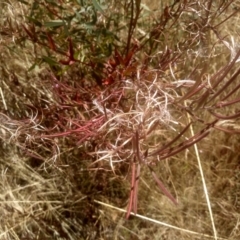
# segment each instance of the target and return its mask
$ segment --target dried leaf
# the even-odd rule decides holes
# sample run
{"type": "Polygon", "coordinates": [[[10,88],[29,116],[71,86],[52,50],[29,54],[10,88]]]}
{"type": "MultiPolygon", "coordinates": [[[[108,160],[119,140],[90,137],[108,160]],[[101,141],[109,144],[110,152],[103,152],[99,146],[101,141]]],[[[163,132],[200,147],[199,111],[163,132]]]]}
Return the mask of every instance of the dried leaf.
{"type": "Polygon", "coordinates": [[[176,205],[177,205],[177,201],[176,200],[172,195],[165,187],[164,185],[156,175],[152,168],[149,165],[149,168],[158,186],[163,193],[176,205]]]}
{"type": "Polygon", "coordinates": [[[47,33],[48,42],[51,49],[55,51],[56,51],[56,46],[54,42],[54,41],[49,33],[47,33]]]}

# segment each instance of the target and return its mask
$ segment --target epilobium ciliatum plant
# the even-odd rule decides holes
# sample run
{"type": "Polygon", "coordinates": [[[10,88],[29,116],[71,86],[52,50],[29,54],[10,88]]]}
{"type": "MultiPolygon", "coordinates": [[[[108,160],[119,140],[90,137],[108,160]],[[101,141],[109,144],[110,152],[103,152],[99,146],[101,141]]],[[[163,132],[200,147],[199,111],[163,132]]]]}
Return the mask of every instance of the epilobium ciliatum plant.
{"type": "MultiPolygon", "coordinates": [[[[94,201],[108,198],[112,203],[125,205],[128,219],[132,211],[137,214],[138,191],[141,167],[147,166],[154,180],[163,193],[175,204],[179,201],[167,185],[162,182],[154,169],[163,160],[168,160],[206,138],[214,130],[235,134],[240,132],[238,122],[239,85],[237,81],[240,70],[237,64],[240,54],[231,43],[230,38],[221,33],[221,28],[237,12],[230,7],[234,1],[223,3],[219,1],[178,1],[166,2],[157,13],[157,17],[151,17],[149,7],[139,0],[115,1],[94,1],[36,1],[19,3],[25,15],[18,19],[13,17],[3,20],[7,26],[1,33],[16,39],[8,45],[9,38],[3,39],[5,52],[1,57],[4,62],[12,52],[16,55],[13,65],[6,64],[2,69],[3,80],[1,86],[2,103],[0,116],[1,124],[1,139],[17,146],[20,155],[28,158],[27,165],[36,174],[35,181],[44,183],[43,189],[38,188],[36,211],[29,200],[29,204],[32,212],[23,224],[11,225],[16,235],[32,237],[52,237],[70,239],[107,237],[99,219],[99,205],[94,201]],[[231,51],[222,63],[211,64],[222,55],[218,51],[226,45],[231,51]],[[41,190],[51,199],[51,206],[41,201],[41,190]],[[126,191],[124,178],[130,180],[130,189],[126,191]],[[26,223],[31,225],[31,233],[24,227],[26,223]],[[14,64],[18,67],[20,71],[14,70],[14,64]],[[44,209],[44,214],[39,213],[40,209],[44,209]],[[50,182],[44,181],[44,176],[50,182]]],[[[26,188],[35,184],[21,174],[21,186],[26,188]]],[[[19,219],[23,218],[26,210],[23,206],[10,206],[18,211],[19,219]]],[[[13,233],[4,229],[6,238],[10,239],[13,233]]],[[[22,169],[27,163],[20,163],[22,169]]]]}

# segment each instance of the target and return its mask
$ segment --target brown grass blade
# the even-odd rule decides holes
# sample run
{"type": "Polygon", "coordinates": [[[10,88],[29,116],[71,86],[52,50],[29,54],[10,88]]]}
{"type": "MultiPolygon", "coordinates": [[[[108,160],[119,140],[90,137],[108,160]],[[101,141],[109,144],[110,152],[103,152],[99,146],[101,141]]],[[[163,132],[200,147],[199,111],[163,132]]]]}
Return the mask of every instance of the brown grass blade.
{"type": "MultiPolygon", "coordinates": [[[[216,74],[211,77],[210,81],[212,84],[212,88],[207,90],[202,96],[199,100],[198,103],[196,110],[197,109],[198,109],[207,103],[208,103],[214,99],[212,97],[209,101],[208,98],[208,97],[211,91],[217,88],[217,87],[224,79],[232,68],[239,57],[240,55],[240,50],[236,55],[234,59],[230,62],[230,64],[221,68],[216,74]]],[[[217,95],[215,93],[215,97],[218,95],[219,95],[220,92],[219,91],[217,95]]]]}
{"type": "Polygon", "coordinates": [[[152,156],[160,154],[161,152],[169,146],[173,144],[175,142],[187,131],[191,124],[192,123],[189,123],[174,139],[165,145],[161,147],[162,148],[156,150],[149,154],[148,155],[148,156],[152,156]]]}
{"type": "Polygon", "coordinates": [[[208,111],[217,118],[219,119],[226,120],[234,119],[240,117],[240,112],[237,113],[232,115],[227,116],[216,113],[213,111],[208,111]]]}
{"type": "Polygon", "coordinates": [[[214,99],[224,91],[225,91],[228,86],[229,88],[229,86],[237,77],[240,73],[240,67],[235,73],[230,79],[231,80],[228,80],[226,84],[218,91],[208,100],[208,102],[212,101],[214,99]]]}
{"type": "MultiPolygon", "coordinates": [[[[197,142],[204,138],[209,134],[209,130],[213,127],[214,127],[218,120],[215,120],[206,127],[192,137],[191,137],[187,140],[186,141],[181,143],[175,147],[174,147],[167,149],[160,153],[161,154],[160,159],[162,160],[172,156],[182,151],[187,148],[188,148],[197,142]]],[[[157,155],[159,155],[158,153],[157,155]]]]}
{"type": "MultiPolygon", "coordinates": [[[[197,78],[197,79],[195,83],[190,89],[180,100],[181,101],[183,101],[189,98],[194,95],[202,89],[204,88],[204,85],[202,83],[202,77],[206,71],[207,67],[206,65],[205,65],[200,74],[197,78]]],[[[193,77],[194,75],[194,74],[198,68],[198,66],[196,66],[196,67],[192,72],[190,75],[190,79],[192,75],[193,77]]]]}
{"type": "Polygon", "coordinates": [[[233,101],[226,102],[222,102],[224,101],[218,102],[215,106],[215,108],[220,108],[232,105],[232,104],[236,104],[236,103],[240,102],[240,98],[236,98],[236,99],[231,100],[233,101]]]}
{"type": "Polygon", "coordinates": [[[149,166],[148,166],[158,186],[163,193],[176,205],[177,205],[177,201],[176,200],[172,195],[165,187],[164,185],[156,175],[152,168],[149,166]]]}

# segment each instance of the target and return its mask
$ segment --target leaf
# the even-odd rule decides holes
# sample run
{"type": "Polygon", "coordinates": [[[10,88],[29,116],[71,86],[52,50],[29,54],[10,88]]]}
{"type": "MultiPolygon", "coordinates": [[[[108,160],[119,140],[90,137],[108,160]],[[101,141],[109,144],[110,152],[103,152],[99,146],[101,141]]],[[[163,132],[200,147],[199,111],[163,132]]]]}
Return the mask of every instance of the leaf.
{"type": "Polygon", "coordinates": [[[26,1],[22,0],[17,0],[20,2],[24,4],[28,5],[30,4],[26,1]]]}
{"type": "Polygon", "coordinates": [[[46,27],[58,27],[66,25],[65,24],[65,22],[64,21],[59,19],[60,20],[53,20],[49,22],[45,22],[44,25],[46,27]]]}
{"type": "Polygon", "coordinates": [[[77,2],[81,7],[82,5],[82,4],[80,0],[77,0],[77,2]]]}
{"type": "Polygon", "coordinates": [[[64,65],[70,65],[70,60],[69,59],[67,60],[59,60],[59,64],[60,63],[64,65]]]}
{"type": "Polygon", "coordinates": [[[74,58],[74,51],[72,42],[71,38],[68,39],[69,45],[69,59],[72,61],[76,60],[74,58]]]}
{"type": "Polygon", "coordinates": [[[47,1],[50,5],[55,6],[59,8],[62,8],[61,5],[57,4],[55,0],[54,1],[52,0],[46,0],[46,3],[47,1]]]}
{"type": "Polygon", "coordinates": [[[163,150],[170,146],[180,138],[188,129],[192,123],[189,123],[175,138],[163,146],[161,147],[149,154],[149,156],[152,156],[160,154],[163,150]]]}
{"type": "Polygon", "coordinates": [[[39,20],[29,16],[30,17],[27,17],[30,22],[31,22],[35,25],[39,27],[42,27],[42,24],[39,20]]]}
{"type": "Polygon", "coordinates": [[[37,65],[35,62],[28,70],[29,72],[33,70],[37,65]]]}
{"type": "Polygon", "coordinates": [[[54,41],[51,36],[50,33],[46,33],[47,35],[49,45],[52,50],[56,51],[56,47],[54,41]]]}
{"type": "Polygon", "coordinates": [[[238,112],[235,114],[227,116],[216,113],[214,111],[210,111],[211,114],[215,116],[215,117],[219,119],[226,120],[234,119],[240,117],[240,112],[238,112]]]}
{"type": "Polygon", "coordinates": [[[47,63],[51,66],[53,66],[57,64],[59,64],[52,58],[47,56],[43,56],[42,59],[43,61],[47,63]]]}
{"type": "Polygon", "coordinates": [[[177,201],[176,200],[172,195],[165,187],[164,185],[156,175],[152,168],[149,165],[149,168],[152,174],[154,179],[156,182],[158,186],[165,195],[176,205],[177,205],[177,201]]]}
{"type": "Polygon", "coordinates": [[[96,1],[98,0],[91,0],[93,1],[93,5],[96,10],[103,14],[105,13],[102,6],[96,1]]]}
{"type": "Polygon", "coordinates": [[[119,50],[115,49],[115,54],[114,58],[118,66],[119,64],[124,65],[124,61],[122,57],[118,51],[119,50]]]}
{"type": "Polygon", "coordinates": [[[37,41],[37,39],[36,35],[34,35],[30,30],[29,32],[29,28],[28,30],[22,23],[22,27],[23,27],[25,31],[31,39],[35,42],[37,41]]]}

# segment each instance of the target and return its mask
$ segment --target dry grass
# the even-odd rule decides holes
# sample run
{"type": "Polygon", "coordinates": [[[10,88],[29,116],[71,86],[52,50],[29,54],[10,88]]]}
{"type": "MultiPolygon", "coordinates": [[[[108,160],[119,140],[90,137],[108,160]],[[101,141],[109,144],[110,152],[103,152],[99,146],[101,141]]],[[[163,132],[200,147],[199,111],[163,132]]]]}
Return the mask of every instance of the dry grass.
{"type": "MultiPolygon", "coordinates": [[[[222,23],[217,31],[201,30],[203,35],[194,34],[201,23],[205,0],[186,4],[189,8],[182,12],[172,28],[165,29],[164,36],[155,41],[149,43],[150,47],[136,55],[129,71],[137,71],[128,75],[123,84],[115,84],[106,87],[73,85],[71,80],[78,75],[78,65],[73,65],[66,69],[64,77],[58,83],[59,91],[53,87],[54,71],[45,65],[37,65],[32,71],[28,71],[38,56],[44,53],[45,48],[26,40],[28,36],[21,27],[29,10],[25,5],[14,1],[0,2],[0,60],[2,64],[0,72],[0,168],[1,172],[0,195],[0,239],[150,239],[239,239],[240,235],[239,225],[240,213],[239,135],[231,132],[239,132],[239,117],[231,119],[219,119],[206,108],[222,103],[223,97],[238,85],[237,81],[232,83],[210,104],[205,104],[204,92],[199,91],[191,96],[187,95],[197,81],[206,85],[205,94],[219,78],[210,78],[230,62],[236,56],[238,49],[237,41],[239,29],[233,22],[238,22],[239,16],[238,12],[229,20],[222,23]],[[141,161],[141,172],[139,181],[137,214],[132,213],[128,220],[126,219],[131,183],[132,166],[134,159],[141,161]],[[186,144],[191,137],[203,130],[215,119],[219,121],[212,128],[205,130],[211,132],[204,139],[171,155],[177,149],[186,144]],[[177,200],[179,204],[175,205],[157,187],[148,166],[152,168],[168,190],[177,200]],[[189,122],[194,122],[181,137],[172,145],[155,154],[156,150],[172,140],[186,127],[189,122]],[[72,97],[78,91],[86,97],[80,104],[72,97]],[[147,68],[139,62],[146,58],[147,54],[152,54],[147,68]],[[188,39],[189,35],[197,38],[186,43],[180,39],[188,39]],[[176,57],[176,61],[165,60],[169,57],[176,57]],[[60,95],[61,89],[66,90],[66,95],[60,95]],[[220,128],[228,129],[230,133],[222,132],[220,128]],[[168,55],[167,48],[175,51],[168,55]],[[143,157],[147,150],[149,156],[143,157]]],[[[143,15],[151,29],[151,24],[156,27],[151,33],[154,39],[157,30],[156,18],[164,11],[165,3],[160,10],[156,4],[150,4],[146,1],[149,10],[144,10],[143,15]]],[[[211,26],[216,26],[240,6],[238,1],[234,1],[220,15],[210,12],[214,17],[211,26]]],[[[237,61],[227,73],[227,77],[215,88],[213,93],[205,95],[207,100],[222,87],[239,68],[239,62],[237,61]]],[[[239,113],[238,102],[223,108],[215,109],[217,113],[227,116],[239,113]]],[[[136,36],[140,39],[147,31],[143,22],[138,26],[136,36]]],[[[121,28],[120,37],[127,42],[124,28],[121,28]]],[[[239,98],[239,89],[232,94],[231,99],[239,98]]],[[[222,2],[213,1],[214,9],[222,2]]]]}

